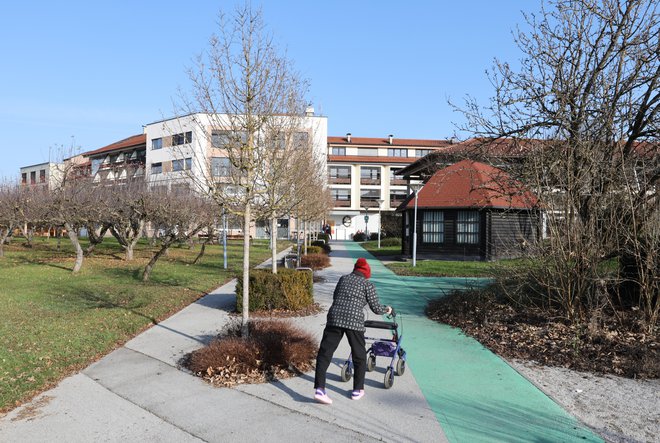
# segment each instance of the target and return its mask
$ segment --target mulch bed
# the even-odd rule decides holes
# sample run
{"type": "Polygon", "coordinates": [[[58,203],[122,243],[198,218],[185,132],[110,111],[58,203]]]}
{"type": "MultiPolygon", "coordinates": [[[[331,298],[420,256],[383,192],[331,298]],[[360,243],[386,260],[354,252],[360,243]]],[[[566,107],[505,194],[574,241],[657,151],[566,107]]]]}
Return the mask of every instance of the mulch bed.
{"type": "Polygon", "coordinates": [[[658,328],[651,334],[640,332],[636,326],[639,320],[639,311],[619,312],[619,322],[611,315],[604,314],[599,318],[598,327],[590,327],[586,325],[572,325],[556,311],[539,309],[534,307],[514,307],[510,304],[469,296],[475,293],[455,294],[433,301],[427,306],[427,315],[432,319],[459,328],[467,335],[471,336],[503,358],[531,360],[547,366],[563,367],[575,370],[600,374],[610,374],[630,378],[660,378],[660,344],[658,328]]]}

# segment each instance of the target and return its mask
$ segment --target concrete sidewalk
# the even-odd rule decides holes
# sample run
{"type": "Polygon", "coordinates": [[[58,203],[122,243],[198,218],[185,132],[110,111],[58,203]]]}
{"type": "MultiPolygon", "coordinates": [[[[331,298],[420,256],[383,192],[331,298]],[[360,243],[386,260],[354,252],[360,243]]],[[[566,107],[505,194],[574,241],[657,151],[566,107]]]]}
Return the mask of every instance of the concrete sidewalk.
{"type": "MultiPolygon", "coordinates": [[[[232,389],[213,387],[177,367],[178,360],[187,353],[206,344],[226,323],[235,302],[234,283],[229,283],[171,317],[146,331],[80,373],[64,380],[55,388],[42,394],[29,403],[0,418],[0,442],[29,442],[152,441],[157,442],[218,441],[401,441],[438,442],[447,441],[445,434],[414,378],[414,369],[409,368],[403,376],[396,377],[394,386],[387,391],[383,386],[384,367],[367,374],[365,398],[356,402],[349,398],[352,383],[340,382],[340,366],[349,354],[347,343],[342,342],[328,373],[328,390],[335,403],[331,407],[313,402],[313,373],[269,384],[247,385],[232,389]]],[[[318,273],[326,281],[314,284],[315,298],[325,309],[330,305],[335,284],[339,277],[351,271],[355,259],[341,242],[333,242],[332,267],[318,273]]],[[[319,315],[293,319],[298,324],[314,333],[319,340],[325,323],[325,310],[319,315]]],[[[372,319],[380,318],[370,313],[372,319]]]]}

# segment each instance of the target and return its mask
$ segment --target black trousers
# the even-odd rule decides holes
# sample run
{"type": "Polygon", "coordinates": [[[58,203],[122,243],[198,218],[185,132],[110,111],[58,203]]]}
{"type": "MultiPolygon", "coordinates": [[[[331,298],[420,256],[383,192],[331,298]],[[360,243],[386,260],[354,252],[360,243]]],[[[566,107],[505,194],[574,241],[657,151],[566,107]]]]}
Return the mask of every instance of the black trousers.
{"type": "Polygon", "coordinates": [[[317,356],[315,378],[315,388],[325,388],[326,374],[333,355],[339,344],[345,334],[351,347],[353,366],[354,364],[353,388],[356,390],[363,389],[366,370],[366,353],[364,332],[343,328],[330,326],[326,326],[323,335],[317,356]]]}

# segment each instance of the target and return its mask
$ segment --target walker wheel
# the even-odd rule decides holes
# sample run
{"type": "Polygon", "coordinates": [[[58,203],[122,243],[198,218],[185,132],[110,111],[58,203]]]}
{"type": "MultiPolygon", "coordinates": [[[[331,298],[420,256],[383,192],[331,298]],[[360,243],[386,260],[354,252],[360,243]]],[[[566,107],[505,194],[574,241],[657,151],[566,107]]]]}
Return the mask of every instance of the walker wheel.
{"type": "Polygon", "coordinates": [[[352,378],[353,372],[352,364],[348,361],[346,361],[342,367],[341,372],[341,379],[344,383],[348,381],[352,378]]]}
{"type": "Polygon", "coordinates": [[[394,375],[393,371],[391,367],[388,367],[385,374],[384,381],[384,385],[386,389],[390,389],[393,386],[394,382],[394,375]]]}
{"type": "Polygon", "coordinates": [[[406,366],[406,361],[400,358],[397,360],[396,367],[396,373],[398,376],[402,376],[404,374],[406,366]]]}
{"type": "Polygon", "coordinates": [[[367,364],[366,368],[368,372],[373,372],[376,366],[376,357],[373,353],[369,353],[368,357],[367,358],[367,364]]]}

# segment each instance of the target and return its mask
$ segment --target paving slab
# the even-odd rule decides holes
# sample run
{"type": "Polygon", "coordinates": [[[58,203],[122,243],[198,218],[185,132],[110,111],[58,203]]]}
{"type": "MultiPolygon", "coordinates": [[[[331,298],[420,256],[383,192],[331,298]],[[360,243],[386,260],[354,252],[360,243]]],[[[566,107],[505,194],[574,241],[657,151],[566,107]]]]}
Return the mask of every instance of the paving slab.
{"type": "Polygon", "coordinates": [[[114,442],[127,441],[188,443],[203,441],[133,403],[110,391],[83,374],[78,374],[64,380],[55,388],[37,397],[29,403],[12,411],[0,419],[0,442],[72,442],[114,442]]]}

